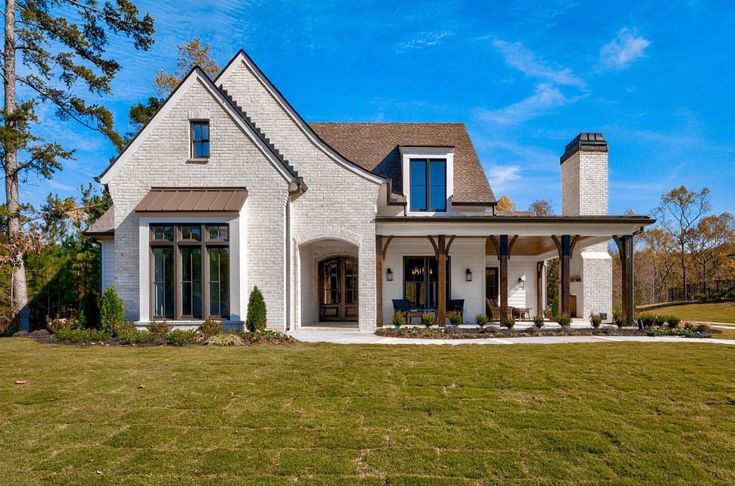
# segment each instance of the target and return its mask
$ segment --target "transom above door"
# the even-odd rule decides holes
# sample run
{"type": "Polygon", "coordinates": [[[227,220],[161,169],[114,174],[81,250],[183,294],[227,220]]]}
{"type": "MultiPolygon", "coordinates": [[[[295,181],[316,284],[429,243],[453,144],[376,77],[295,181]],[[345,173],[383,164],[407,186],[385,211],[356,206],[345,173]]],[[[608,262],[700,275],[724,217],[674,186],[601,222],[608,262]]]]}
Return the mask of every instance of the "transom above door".
{"type": "Polygon", "coordinates": [[[320,321],[357,321],[358,317],[358,266],[357,257],[339,256],[324,260],[319,263],[319,287],[320,291],[319,304],[319,315],[320,321]]]}

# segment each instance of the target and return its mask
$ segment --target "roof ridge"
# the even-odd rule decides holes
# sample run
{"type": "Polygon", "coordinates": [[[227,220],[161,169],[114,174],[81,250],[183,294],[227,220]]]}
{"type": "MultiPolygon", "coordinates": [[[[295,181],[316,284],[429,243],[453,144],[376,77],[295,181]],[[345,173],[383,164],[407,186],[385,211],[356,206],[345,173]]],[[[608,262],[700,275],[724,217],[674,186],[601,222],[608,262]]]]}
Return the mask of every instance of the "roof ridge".
{"type": "Polygon", "coordinates": [[[459,125],[466,126],[465,122],[418,122],[420,121],[412,122],[354,122],[348,121],[344,122],[334,121],[312,121],[306,123],[313,124],[321,124],[344,125],[459,125]]]}

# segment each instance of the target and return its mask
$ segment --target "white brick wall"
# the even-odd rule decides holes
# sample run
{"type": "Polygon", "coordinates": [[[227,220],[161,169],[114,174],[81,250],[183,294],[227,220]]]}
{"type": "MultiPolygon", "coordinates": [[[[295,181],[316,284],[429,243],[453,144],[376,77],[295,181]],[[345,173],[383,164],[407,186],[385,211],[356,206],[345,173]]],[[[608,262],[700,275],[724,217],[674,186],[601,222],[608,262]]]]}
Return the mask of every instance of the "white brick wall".
{"type": "MultiPolygon", "coordinates": [[[[353,244],[358,248],[359,281],[360,289],[359,325],[362,330],[372,330],[376,321],[375,276],[375,234],[374,219],[380,186],[354,173],[332,159],[319,147],[314,144],[248,68],[245,64],[239,62],[218,81],[279,149],[305,180],[308,190],[293,202],[291,223],[293,244],[299,246],[324,238],[338,238],[353,244]]],[[[294,291],[292,325],[298,322],[296,295],[303,300],[311,297],[298,288],[303,284],[293,271],[292,284],[294,291]]],[[[295,256],[297,248],[292,248],[295,256]]]]}

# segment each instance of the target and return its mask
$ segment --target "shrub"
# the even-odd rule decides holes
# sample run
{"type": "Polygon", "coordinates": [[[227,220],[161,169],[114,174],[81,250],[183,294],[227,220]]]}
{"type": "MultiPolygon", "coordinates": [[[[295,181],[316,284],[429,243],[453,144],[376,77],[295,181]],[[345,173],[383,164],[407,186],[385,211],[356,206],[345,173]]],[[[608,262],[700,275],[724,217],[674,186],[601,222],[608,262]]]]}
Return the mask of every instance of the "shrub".
{"type": "Polygon", "coordinates": [[[98,296],[93,292],[89,291],[84,294],[80,305],[78,318],[80,322],[80,327],[99,328],[100,326],[100,314],[99,301],[98,296]]]}
{"type": "Polygon", "coordinates": [[[132,329],[128,328],[121,328],[118,330],[116,335],[123,344],[136,344],[156,342],[161,342],[163,335],[148,331],[140,330],[133,327],[132,329]]]}
{"type": "Polygon", "coordinates": [[[640,325],[644,328],[649,328],[654,325],[655,321],[655,317],[652,314],[648,313],[642,313],[637,316],[637,319],[640,325]]]}
{"type": "Polygon", "coordinates": [[[594,314],[594,313],[590,315],[590,321],[593,328],[597,329],[601,326],[602,322],[602,317],[598,314],[594,314]]]}
{"type": "Polygon", "coordinates": [[[78,328],[79,326],[78,320],[73,318],[63,318],[49,319],[47,316],[47,327],[50,333],[55,334],[61,331],[68,330],[72,330],[78,328]]]}
{"type": "Polygon", "coordinates": [[[260,291],[256,285],[251,292],[249,299],[246,321],[246,326],[249,331],[253,332],[265,330],[267,321],[266,318],[266,307],[264,299],[260,291]]]}
{"type": "Polygon", "coordinates": [[[87,343],[91,342],[104,341],[110,338],[110,334],[100,330],[92,329],[81,329],[77,328],[75,329],[61,329],[54,334],[55,338],[62,341],[70,341],[76,343],[87,343]]]}
{"type": "Polygon", "coordinates": [[[571,317],[567,314],[562,314],[557,317],[557,321],[560,326],[565,328],[570,326],[571,322],[571,317]]]}
{"type": "Polygon", "coordinates": [[[447,317],[450,323],[451,324],[457,326],[461,324],[462,324],[462,317],[460,313],[456,311],[452,311],[447,314],[447,317]]]}
{"type": "Polygon", "coordinates": [[[501,320],[501,325],[509,329],[512,329],[515,325],[516,322],[512,315],[501,320]]]}
{"type": "Polygon", "coordinates": [[[219,333],[221,334],[212,335],[206,340],[206,344],[212,346],[240,346],[245,344],[242,338],[236,334],[230,333],[225,334],[219,333]]]}
{"type": "Polygon", "coordinates": [[[401,311],[397,311],[393,314],[392,319],[392,323],[394,327],[398,328],[402,325],[404,324],[404,316],[402,312],[401,311]]]}
{"type": "Polygon", "coordinates": [[[475,320],[476,324],[481,328],[479,329],[483,329],[486,324],[488,323],[489,319],[487,315],[482,313],[475,315],[475,320]]]}
{"type": "Polygon", "coordinates": [[[686,330],[690,330],[696,332],[711,332],[712,329],[711,326],[705,323],[697,323],[693,322],[685,321],[682,327],[686,330]]]}
{"type": "Polygon", "coordinates": [[[657,314],[652,316],[653,321],[655,325],[659,327],[663,327],[666,323],[666,317],[662,315],[657,314]]]}
{"type": "Polygon", "coordinates": [[[425,327],[430,328],[435,323],[436,319],[436,317],[434,313],[427,312],[422,314],[421,320],[425,327]]]}
{"type": "Polygon", "coordinates": [[[241,337],[248,342],[253,344],[270,343],[290,343],[295,341],[292,336],[273,330],[268,329],[258,332],[250,332],[242,334],[241,337]]]}
{"type": "Polygon", "coordinates": [[[110,287],[105,290],[100,303],[100,324],[99,329],[110,334],[115,327],[115,326],[124,323],[124,310],[123,303],[115,291],[114,287],[110,287]]]}
{"type": "Polygon", "coordinates": [[[553,317],[559,316],[559,311],[560,313],[559,306],[559,300],[557,295],[552,301],[551,309],[551,313],[553,317]]]}
{"type": "Polygon", "coordinates": [[[618,311],[614,311],[613,316],[613,321],[615,325],[619,328],[622,328],[625,324],[625,320],[622,314],[618,311]]]}
{"type": "Polygon", "coordinates": [[[173,329],[172,325],[164,321],[158,322],[153,322],[148,325],[147,328],[149,332],[159,337],[163,338],[173,329]]]}
{"type": "Polygon", "coordinates": [[[666,316],[666,321],[669,327],[669,328],[674,329],[678,327],[682,320],[678,317],[673,315],[668,315],[670,316],[666,316]]]}
{"type": "Polygon", "coordinates": [[[678,329],[656,328],[650,328],[646,330],[646,335],[651,336],[676,336],[693,338],[702,337],[706,337],[709,335],[702,335],[699,331],[695,331],[690,329],[678,329]]]}
{"type": "Polygon", "coordinates": [[[196,342],[199,336],[198,332],[194,330],[188,330],[174,329],[167,334],[165,338],[168,343],[170,344],[179,346],[196,342]]]}
{"type": "Polygon", "coordinates": [[[112,331],[112,335],[119,337],[121,333],[132,331],[137,329],[133,323],[129,322],[124,322],[114,326],[112,331]]]}
{"type": "Polygon", "coordinates": [[[206,338],[222,334],[224,333],[224,327],[221,321],[211,319],[207,319],[199,326],[198,331],[206,338]]]}
{"type": "Polygon", "coordinates": [[[540,315],[537,315],[533,317],[533,322],[536,328],[541,329],[544,325],[544,316],[540,315]]]}

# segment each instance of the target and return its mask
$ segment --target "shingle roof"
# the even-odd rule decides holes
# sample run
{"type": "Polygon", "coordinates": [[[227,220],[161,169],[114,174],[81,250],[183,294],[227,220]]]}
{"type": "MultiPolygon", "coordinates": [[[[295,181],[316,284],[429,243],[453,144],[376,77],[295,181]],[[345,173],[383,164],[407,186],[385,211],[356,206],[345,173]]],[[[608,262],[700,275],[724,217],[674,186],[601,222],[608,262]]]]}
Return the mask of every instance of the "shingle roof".
{"type": "Polygon", "coordinates": [[[86,232],[86,234],[93,236],[110,235],[114,234],[114,207],[111,207],[92,224],[90,226],[86,232]]]}
{"type": "Polygon", "coordinates": [[[309,123],[313,130],[329,145],[347,159],[383,177],[393,179],[393,193],[402,193],[402,182],[399,146],[454,146],[454,190],[453,203],[491,203],[496,201],[466,129],[463,123],[309,123]]]}

